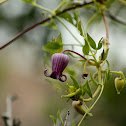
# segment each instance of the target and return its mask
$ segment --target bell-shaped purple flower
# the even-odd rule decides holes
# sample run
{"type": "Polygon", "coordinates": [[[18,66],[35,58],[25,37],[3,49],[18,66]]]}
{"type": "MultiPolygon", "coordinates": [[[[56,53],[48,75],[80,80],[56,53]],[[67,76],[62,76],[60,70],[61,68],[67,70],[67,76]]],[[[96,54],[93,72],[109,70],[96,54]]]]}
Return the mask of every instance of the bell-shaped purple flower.
{"type": "Polygon", "coordinates": [[[52,73],[51,74],[47,74],[47,68],[44,72],[44,75],[48,77],[50,77],[54,79],[58,79],[63,82],[67,80],[67,79],[66,75],[62,74],[63,70],[65,69],[69,62],[69,57],[66,55],[62,53],[56,53],[54,54],[53,54],[51,59],[52,65],[52,73]],[[62,78],[64,75],[65,79],[63,80],[62,78]]]}

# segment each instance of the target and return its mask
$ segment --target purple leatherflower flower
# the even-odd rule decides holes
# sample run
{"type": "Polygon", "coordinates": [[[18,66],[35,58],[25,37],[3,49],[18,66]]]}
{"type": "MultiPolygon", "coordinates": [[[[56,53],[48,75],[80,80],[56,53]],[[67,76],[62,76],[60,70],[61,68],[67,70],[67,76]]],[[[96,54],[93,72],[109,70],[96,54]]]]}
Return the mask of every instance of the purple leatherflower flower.
{"type": "Polygon", "coordinates": [[[54,54],[53,54],[51,59],[52,65],[52,73],[51,74],[47,74],[47,68],[44,72],[44,75],[48,77],[50,77],[54,79],[58,79],[63,82],[67,80],[67,79],[66,75],[62,74],[63,70],[65,69],[69,62],[69,57],[66,55],[62,53],[56,53],[54,54]],[[62,76],[66,77],[65,78],[63,81],[62,76]]]}

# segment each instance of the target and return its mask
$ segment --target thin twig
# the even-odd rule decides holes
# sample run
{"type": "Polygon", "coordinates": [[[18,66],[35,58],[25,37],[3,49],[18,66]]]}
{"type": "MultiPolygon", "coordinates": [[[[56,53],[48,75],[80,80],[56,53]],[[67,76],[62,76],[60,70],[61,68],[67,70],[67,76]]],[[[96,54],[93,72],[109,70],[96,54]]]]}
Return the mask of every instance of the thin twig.
{"type": "Polygon", "coordinates": [[[85,60],[87,60],[87,58],[86,58],[80,54],[72,50],[64,50],[60,53],[70,52],[75,53],[77,55],[78,55],[85,60]]]}
{"type": "Polygon", "coordinates": [[[122,19],[119,17],[113,15],[113,14],[109,12],[107,13],[110,18],[115,21],[124,25],[126,25],[126,21],[122,19]]]}
{"type": "Polygon", "coordinates": [[[108,42],[109,40],[109,33],[108,29],[107,20],[105,14],[103,12],[103,18],[105,26],[106,32],[106,38],[108,42]]]}
{"type": "Polygon", "coordinates": [[[6,104],[7,104],[6,108],[6,112],[2,115],[2,118],[4,122],[5,126],[12,126],[13,122],[12,121],[12,102],[16,100],[17,98],[17,96],[8,96],[6,100],[6,104]]]}
{"type": "MultiPolygon", "coordinates": [[[[105,14],[106,16],[115,21],[121,24],[126,25],[126,20],[124,20],[121,18],[114,15],[109,11],[108,10],[105,14]]],[[[88,11],[92,13],[96,13],[96,10],[94,9],[90,10],[92,9],[88,10],[88,11]]]]}
{"type": "Polygon", "coordinates": [[[69,109],[68,111],[64,122],[64,126],[67,126],[68,116],[69,118],[70,113],[69,109]]]}
{"type": "Polygon", "coordinates": [[[37,27],[37,26],[42,24],[52,19],[53,18],[55,18],[55,16],[59,16],[59,15],[71,10],[83,7],[84,6],[95,3],[93,1],[91,2],[85,2],[82,4],[78,5],[65,9],[64,10],[57,13],[55,14],[57,15],[54,15],[43,20],[29,27],[23,31],[21,32],[17,35],[16,34],[16,38],[15,36],[12,40],[9,41],[5,44],[0,47],[0,51],[1,50],[13,42],[19,38],[24,34],[34,28],[37,27]]]}

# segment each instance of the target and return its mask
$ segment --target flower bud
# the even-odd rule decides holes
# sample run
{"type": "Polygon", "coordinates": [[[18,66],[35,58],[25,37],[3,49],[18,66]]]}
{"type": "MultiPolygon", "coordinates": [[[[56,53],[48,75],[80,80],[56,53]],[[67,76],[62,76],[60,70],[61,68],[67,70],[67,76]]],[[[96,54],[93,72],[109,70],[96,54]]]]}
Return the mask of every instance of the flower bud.
{"type": "Polygon", "coordinates": [[[76,91],[75,87],[73,86],[69,86],[69,93],[72,93],[76,91]]]}
{"type": "MultiPolygon", "coordinates": [[[[79,114],[84,115],[87,110],[83,104],[82,101],[78,100],[79,101],[74,101],[73,100],[72,105],[74,108],[79,114]]],[[[92,114],[90,113],[86,113],[90,116],[92,116],[92,114]]]]}
{"type": "Polygon", "coordinates": [[[125,83],[124,79],[123,79],[116,77],[115,80],[115,87],[117,91],[117,94],[120,94],[120,92],[123,88],[125,83]]]}
{"type": "Polygon", "coordinates": [[[68,64],[69,62],[69,57],[67,55],[60,53],[56,53],[54,54],[53,54],[51,59],[52,65],[52,73],[51,74],[47,74],[47,68],[44,72],[44,74],[46,77],[50,77],[54,79],[58,79],[62,82],[66,81],[67,79],[66,75],[62,74],[62,73],[68,64]],[[62,79],[63,75],[65,79],[62,79]]]}

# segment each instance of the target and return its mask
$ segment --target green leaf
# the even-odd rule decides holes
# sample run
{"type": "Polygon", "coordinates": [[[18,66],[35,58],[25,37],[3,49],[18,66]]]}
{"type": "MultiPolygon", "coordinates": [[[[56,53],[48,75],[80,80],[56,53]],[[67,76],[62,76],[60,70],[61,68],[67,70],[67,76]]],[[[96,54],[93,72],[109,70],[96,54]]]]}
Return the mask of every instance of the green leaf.
{"type": "Polygon", "coordinates": [[[56,42],[60,43],[61,45],[62,43],[62,39],[61,34],[59,34],[56,40],[56,42]]]}
{"type": "Polygon", "coordinates": [[[106,60],[107,66],[107,72],[111,71],[110,70],[110,66],[108,60],[106,60]]]}
{"type": "Polygon", "coordinates": [[[106,82],[111,78],[112,74],[110,72],[110,66],[108,61],[106,59],[107,67],[105,75],[105,79],[104,82],[106,82]]]}
{"type": "Polygon", "coordinates": [[[111,76],[110,71],[110,66],[108,61],[106,59],[107,67],[105,75],[105,81],[108,81],[109,80],[111,76]]]}
{"type": "Polygon", "coordinates": [[[101,42],[103,38],[103,36],[99,41],[97,49],[98,50],[102,48],[102,43],[101,42]]]}
{"type": "Polygon", "coordinates": [[[87,80],[83,87],[86,93],[92,98],[92,95],[91,90],[89,85],[88,80],[87,80]]]}
{"type": "Polygon", "coordinates": [[[112,75],[109,71],[108,73],[106,68],[105,75],[104,83],[106,83],[109,79],[110,81],[110,79],[112,75]]]}
{"type": "Polygon", "coordinates": [[[86,95],[85,94],[85,86],[84,84],[81,88],[82,92],[82,96],[86,95]]]}
{"type": "Polygon", "coordinates": [[[83,31],[81,25],[81,21],[79,21],[78,24],[78,30],[80,31],[80,35],[83,35],[83,31]]]}
{"type": "Polygon", "coordinates": [[[60,115],[60,111],[58,109],[57,116],[59,120],[60,120],[62,124],[64,124],[62,119],[60,115]]]}
{"type": "Polygon", "coordinates": [[[76,21],[75,26],[77,27],[78,26],[79,16],[79,15],[76,10],[71,11],[73,12],[73,17],[75,20],[76,21]]]}
{"type": "Polygon", "coordinates": [[[73,19],[69,13],[66,12],[61,14],[60,13],[59,17],[63,18],[73,24],[73,19]]]}
{"type": "Polygon", "coordinates": [[[85,41],[85,45],[83,47],[83,51],[84,55],[88,55],[89,53],[89,46],[86,40],[85,41]]]}
{"type": "Polygon", "coordinates": [[[62,45],[56,42],[52,42],[54,41],[47,43],[43,48],[43,50],[48,51],[54,51],[59,49],[63,46],[62,45]]]}
{"type": "Polygon", "coordinates": [[[91,74],[90,75],[92,83],[96,86],[98,86],[98,82],[93,78],[91,74]]]}
{"type": "Polygon", "coordinates": [[[70,76],[73,82],[73,86],[77,89],[79,88],[79,85],[77,81],[71,76],[70,76]]]}
{"type": "Polygon", "coordinates": [[[96,49],[96,43],[95,42],[87,32],[88,43],[89,42],[91,47],[94,49],[96,49]]]}
{"type": "Polygon", "coordinates": [[[57,53],[61,52],[63,50],[63,46],[61,34],[59,34],[56,40],[56,42],[60,44],[62,46],[55,52],[57,53]]]}
{"type": "Polygon", "coordinates": [[[50,115],[49,115],[52,120],[56,126],[56,118],[54,116],[50,115]]]}
{"type": "Polygon", "coordinates": [[[76,126],[77,125],[73,122],[75,121],[72,121],[72,126],[76,126]]]}

